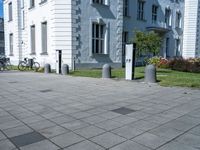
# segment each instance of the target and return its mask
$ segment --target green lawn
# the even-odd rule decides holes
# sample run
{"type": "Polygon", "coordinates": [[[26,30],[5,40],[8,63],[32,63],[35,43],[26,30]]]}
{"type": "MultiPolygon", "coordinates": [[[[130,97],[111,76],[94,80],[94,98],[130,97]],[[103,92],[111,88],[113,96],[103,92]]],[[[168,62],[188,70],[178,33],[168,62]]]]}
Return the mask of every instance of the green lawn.
{"type": "MultiPolygon", "coordinates": [[[[192,73],[175,71],[167,69],[158,69],[157,72],[157,78],[159,82],[160,85],[165,86],[178,86],[185,87],[200,88],[200,74],[198,73],[192,73]]],[[[101,70],[99,69],[89,69],[85,70],[83,69],[81,70],[77,70],[74,72],[70,72],[71,75],[74,76],[90,77],[97,78],[101,78],[101,70]]],[[[112,72],[112,77],[115,78],[125,78],[123,77],[125,76],[124,69],[113,69],[112,72]]],[[[144,67],[136,67],[135,76],[138,79],[144,78],[144,67]]]]}

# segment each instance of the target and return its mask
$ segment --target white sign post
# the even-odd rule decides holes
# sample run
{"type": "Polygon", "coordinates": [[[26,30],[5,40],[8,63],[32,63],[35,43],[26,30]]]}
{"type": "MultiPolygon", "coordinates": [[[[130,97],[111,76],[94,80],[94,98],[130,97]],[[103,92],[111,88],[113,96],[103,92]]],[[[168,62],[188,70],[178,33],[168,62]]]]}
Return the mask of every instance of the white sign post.
{"type": "Polygon", "coordinates": [[[132,80],[134,79],[134,75],[135,61],[135,44],[127,44],[126,47],[126,58],[125,60],[126,64],[125,79],[128,80],[132,80]]]}

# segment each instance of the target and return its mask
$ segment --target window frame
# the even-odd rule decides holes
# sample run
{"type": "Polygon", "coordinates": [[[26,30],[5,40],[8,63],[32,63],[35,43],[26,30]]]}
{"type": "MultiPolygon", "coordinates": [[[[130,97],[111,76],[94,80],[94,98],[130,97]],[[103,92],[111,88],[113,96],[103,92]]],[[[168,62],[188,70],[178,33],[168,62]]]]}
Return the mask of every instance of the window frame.
{"type": "Polygon", "coordinates": [[[29,3],[30,1],[29,5],[29,9],[31,9],[35,7],[35,0],[30,0],[29,3]]]}
{"type": "Polygon", "coordinates": [[[13,7],[12,2],[9,2],[8,5],[8,20],[9,22],[13,20],[13,7]]]}
{"type": "Polygon", "coordinates": [[[170,39],[171,38],[167,37],[165,43],[165,48],[166,54],[166,58],[170,57],[169,52],[170,46],[169,48],[170,43],[170,39]]]}
{"type": "Polygon", "coordinates": [[[182,16],[181,12],[176,12],[176,28],[182,28],[181,21],[182,23],[182,16]]]}
{"type": "Polygon", "coordinates": [[[98,22],[93,22],[92,25],[92,54],[105,54],[105,24],[97,23],[98,22]],[[98,28],[98,32],[97,30],[98,28]],[[98,45],[97,44],[98,41],[98,45]],[[98,50],[97,48],[98,47],[98,50]]]}
{"type": "Polygon", "coordinates": [[[46,21],[42,22],[41,23],[41,49],[42,47],[41,55],[48,55],[48,22],[46,21]],[[44,32],[43,28],[44,30],[43,25],[47,25],[46,26],[45,30],[46,29],[44,32]],[[47,40],[44,40],[44,36],[45,38],[47,40]],[[46,32],[45,33],[45,34],[42,33],[46,32]]]}
{"type": "Polygon", "coordinates": [[[37,54],[36,53],[36,29],[35,24],[34,24],[30,26],[30,37],[31,43],[30,41],[31,55],[37,54]],[[34,29],[34,33],[32,32],[33,30],[31,29],[34,29]],[[34,34],[34,38],[33,40],[33,36],[34,34]]]}
{"type": "Polygon", "coordinates": [[[168,27],[171,27],[172,25],[172,9],[168,8],[165,8],[165,22],[168,27]]]}
{"type": "Polygon", "coordinates": [[[49,0],[40,0],[42,1],[38,4],[41,5],[47,2],[49,0]]]}
{"type": "Polygon", "coordinates": [[[129,17],[129,0],[124,0],[123,11],[123,16],[128,17],[129,17]]]}
{"type": "Polygon", "coordinates": [[[176,38],[178,39],[175,39],[176,49],[176,56],[181,56],[181,42],[180,38],[176,38]]]}
{"type": "Polygon", "coordinates": [[[90,4],[92,5],[96,5],[109,6],[110,2],[110,0],[90,0],[90,4]]]}
{"type": "Polygon", "coordinates": [[[152,6],[152,23],[155,23],[153,24],[157,23],[158,19],[158,12],[159,6],[158,6],[154,4],[152,6]]]}
{"type": "Polygon", "coordinates": [[[137,20],[144,21],[145,21],[145,5],[146,1],[140,0],[138,0],[137,3],[137,20]]]}
{"type": "Polygon", "coordinates": [[[13,56],[14,54],[14,50],[13,47],[14,49],[13,43],[14,45],[14,38],[13,33],[10,33],[9,36],[9,56],[13,56]]]}

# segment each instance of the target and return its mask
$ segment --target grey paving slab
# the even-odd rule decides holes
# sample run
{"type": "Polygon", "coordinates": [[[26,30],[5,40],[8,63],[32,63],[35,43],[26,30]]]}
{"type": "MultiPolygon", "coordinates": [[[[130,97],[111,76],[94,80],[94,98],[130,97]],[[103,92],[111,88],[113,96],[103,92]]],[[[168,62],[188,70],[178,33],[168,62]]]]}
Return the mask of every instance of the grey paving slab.
{"type": "Polygon", "coordinates": [[[120,116],[112,119],[112,120],[120,123],[126,125],[124,124],[128,124],[138,121],[136,120],[140,120],[138,119],[124,115],[122,116],[120,116]]]}
{"type": "Polygon", "coordinates": [[[32,144],[26,146],[20,147],[20,150],[56,150],[61,149],[55,145],[51,142],[47,140],[43,140],[43,141],[32,144]]]}
{"type": "Polygon", "coordinates": [[[6,129],[8,130],[3,130],[4,133],[9,137],[13,137],[21,135],[28,133],[34,132],[33,131],[33,130],[27,126],[25,125],[21,126],[19,126],[14,128],[6,129]]]}
{"type": "Polygon", "coordinates": [[[50,139],[52,142],[59,146],[63,148],[67,147],[80,142],[84,140],[85,139],[71,132],[68,133],[66,133],[55,137],[50,139]]]}
{"type": "Polygon", "coordinates": [[[73,131],[76,133],[88,139],[89,138],[99,135],[106,132],[106,131],[95,126],[89,126],[87,127],[73,131]]]}
{"type": "Polygon", "coordinates": [[[25,122],[27,124],[35,123],[36,122],[46,120],[44,118],[38,115],[35,115],[33,116],[21,119],[21,121],[25,122]]]}
{"type": "Polygon", "coordinates": [[[138,121],[130,124],[130,126],[134,127],[132,128],[136,128],[140,129],[144,131],[147,131],[155,128],[159,126],[159,124],[147,121],[143,120],[140,120],[138,121]]]}
{"type": "Polygon", "coordinates": [[[180,135],[184,133],[184,131],[181,131],[174,128],[162,126],[159,127],[151,130],[148,132],[158,136],[165,137],[172,139],[179,136],[180,135]]]}
{"type": "Polygon", "coordinates": [[[85,118],[91,116],[92,116],[92,114],[85,112],[79,112],[71,114],[71,116],[77,119],[80,119],[85,118]]]}
{"type": "Polygon", "coordinates": [[[196,126],[196,123],[192,123],[191,121],[191,123],[187,122],[188,123],[179,121],[175,120],[172,120],[174,121],[171,121],[165,124],[164,126],[167,127],[176,129],[182,131],[187,131],[191,129],[196,126]]]}
{"type": "Polygon", "coordinates": [[[83,119],[80,120],[84,120],[82,121],[92,124],[94,124],[105,121],[106,120],[108,119],[95,115],[94,115],[83,119]]]}
{"type": "Polygon", "coordinates": [[[74,120],[76,121],[73,121],[66,123],[60,125],[65,128],[73,131],[74,130],[83,128],[89,126],[89,124],[85,122],[78,120],[74,120]]]}
{"type": "Polygon", "coordinates": [[[0,142],[0,149],[3,150],[14,150],[16,148],[15,145],[14,145],[8,140],[3,140],[1,141],[0,142]]]}
{"type": "Polygon", "coordinates": [[[13,120],[15,121],[11,121],[5,122],[1,124],[0,125],[0,130],[5,130],[11,128],[18,127],[16,126],[25,125],[23,123],[17,120],[13,120]]]}
{"type": "Polygon", "coordinates": [[[100,146],[89,141],[83,141],[83,142],[76,144],[65,149],[63,150],[106,150],[100,146]]]}
{"type": "Polygon", "coordinates": [[[98,144],[99,145],[103,146],[104,148],[108,148],[107,149],[119,144],[124,142],[125,140],[126,142],[126,139],[111,133],[107,132],[108,133],[105,133],[101,135],[95,137],[90,140],[93,141],[93,142],[98,144]]]}
{"type": "Polygon", "coordinates": [[[11,140],[13,144],[14,143],[16,146],[20,147],[35,143],[41,141],[45,139],[46,138],[37,132],[33,132],[25,134],[10,138],[10,142],[11,140]]]}
{"type": "Polygon", "coordinates": [[[39,133],[46,137],[47,138],[51,138],[61,134],[63,134],[71,131],[69,130],[68,130],[62,127],[58,126],[52,126],[54,127],[47,128],[40,130],[39,129],[39,133]]]}
{"type": "Polygon", "coordinates": [[[109,111],[99,114],[98,115],[98,116],[108,119],[112,119],[121,115],[121,114],[116,113],[111,111],[109,111]]]}
{"type": "Polygon", "coordinates": [[[70,122],[75,120],[76,119],[72,117],[67,115],[63,115],[61,116],[48,119],[51,120],[51,121],[56,123],[59,124],[70,122]]]}
{"type": "Polygon", "coordinates": [[[169,139],[167,138],[160,137],[153,134],[147,133],[145,133],[137,137],[132,139],[134,141],[141,144],[153,149],[159,148],[158,147],[163,145],[168,142],[169,142],[169,139]]]}
{"type": "Polygon", "coordinates": [[[143,131],[139,129],[128,126],[124,126],[120,128],[118,128],[116,129],[111,131],[111,132],[123,137],[127,139],[131,139],[145,132],[146,131],[143,131]]]}
{"type": "Polygon", "coordinates": [[[176,139],[177,142],[187,145],[191,146],[198,149],[200,148],[200,136],[195,135],[193,134],[188,133],[184,134],[184,135],[179,137],[179,138],[176,139]]]}
{"type": "Polygon", "coordinates": [[[97,124],[94,125],[107,131],[108,131],[118,128],[124,125],[120,123],[112,120],[108,120],[101,122],[97,124]]]}
{"type": "Polygon", "coordinates": [[[132,141],[129,141],[125,142],[110,149],[111,150],[150,150],[150,149],[144,146],[132,141]]]}
{"type": "Polygon", "coordinates": [[[46,120],[42,120],[42,121],[35,122],[31,124],[29,124],[29,126],[36,130],[39,130],[51,127],[56,126],[56,124],[50,121],[46,120]]]}

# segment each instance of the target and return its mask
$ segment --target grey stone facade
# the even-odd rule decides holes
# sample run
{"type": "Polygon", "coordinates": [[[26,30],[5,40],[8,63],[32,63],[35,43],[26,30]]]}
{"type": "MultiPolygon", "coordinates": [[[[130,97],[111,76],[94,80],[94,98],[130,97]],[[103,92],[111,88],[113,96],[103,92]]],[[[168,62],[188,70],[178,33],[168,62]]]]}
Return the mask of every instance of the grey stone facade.
{"type": "Polygon", "coordinates": [[[106,5],[93,3],[92,2],[91,0],[83,0],[85,1],[81,1],[77,2],[77,41],[78,43],[76,47],[76,66],[79,67],[102,67],[103,64],[108,63],[115,67],[119,67],[121,66],[122,54],[122,43],[123,21],[123,1],[119,0],[109,0],[109,4],[106,5]],[[107,53],[105,54],[93,54],[92,51],[92,42],[91,44],[92,38],[91,34],[92,30],[92,24],[93,22],[97,22],[100,21],[106,26],[107,38],[107,53]]]}
{"type": "Polygon", "coordinates": [[[183,27],[184,3],[182,0],[177,1],[173,0],[155,0],[145,1],[144,8],[144,20],[137,20],[138,10],[138,0],[128,0],[128,15],[124,15],[125,0],[108,0],[108,4],[97,4],[90,0],[84,0],[84,2],[80,0],[76,2],[76,15],[77,19],[76,23],[76,27],[77,34],[75,38],[77,39],[75,53],[76,63],[75,63],[77,67],[102,67],[103,64],[108,63],[115,67],[121,67],[124,62],[125,52],[124,54],[123,44],[125,44],[123,40],[123,33],[127,31],[127,38],[125,42],[132,41],[134,36],[134,30],[138,30],[145,31],[151,30],[157,32],[162,37],[163,41],[162,47],[160,52],[160,56],[167,57],[181,56],[183,27]],[[108,52],[105,54],[93,54],[91,49],[92,41],[92,22],[96,22],[100,19],[106,26],[108,36],[107,40],[108,52]],[[165,10],[170,8],[171,12],[170,20],[171,25],[167,26],[165,22],[165,10]],[[152,6],[155,5],[158,7],[157,12],[157,21],[152,24],[152,6]],[[176,27],[176,14],[178,11],[181,15],[181,27],[179,28],[176,27]],[[166,38],[168,38],[168,46],[166,46],[166,38]],[[181,47],[177,48],[177,40],[180,46],[181,47]]]}

